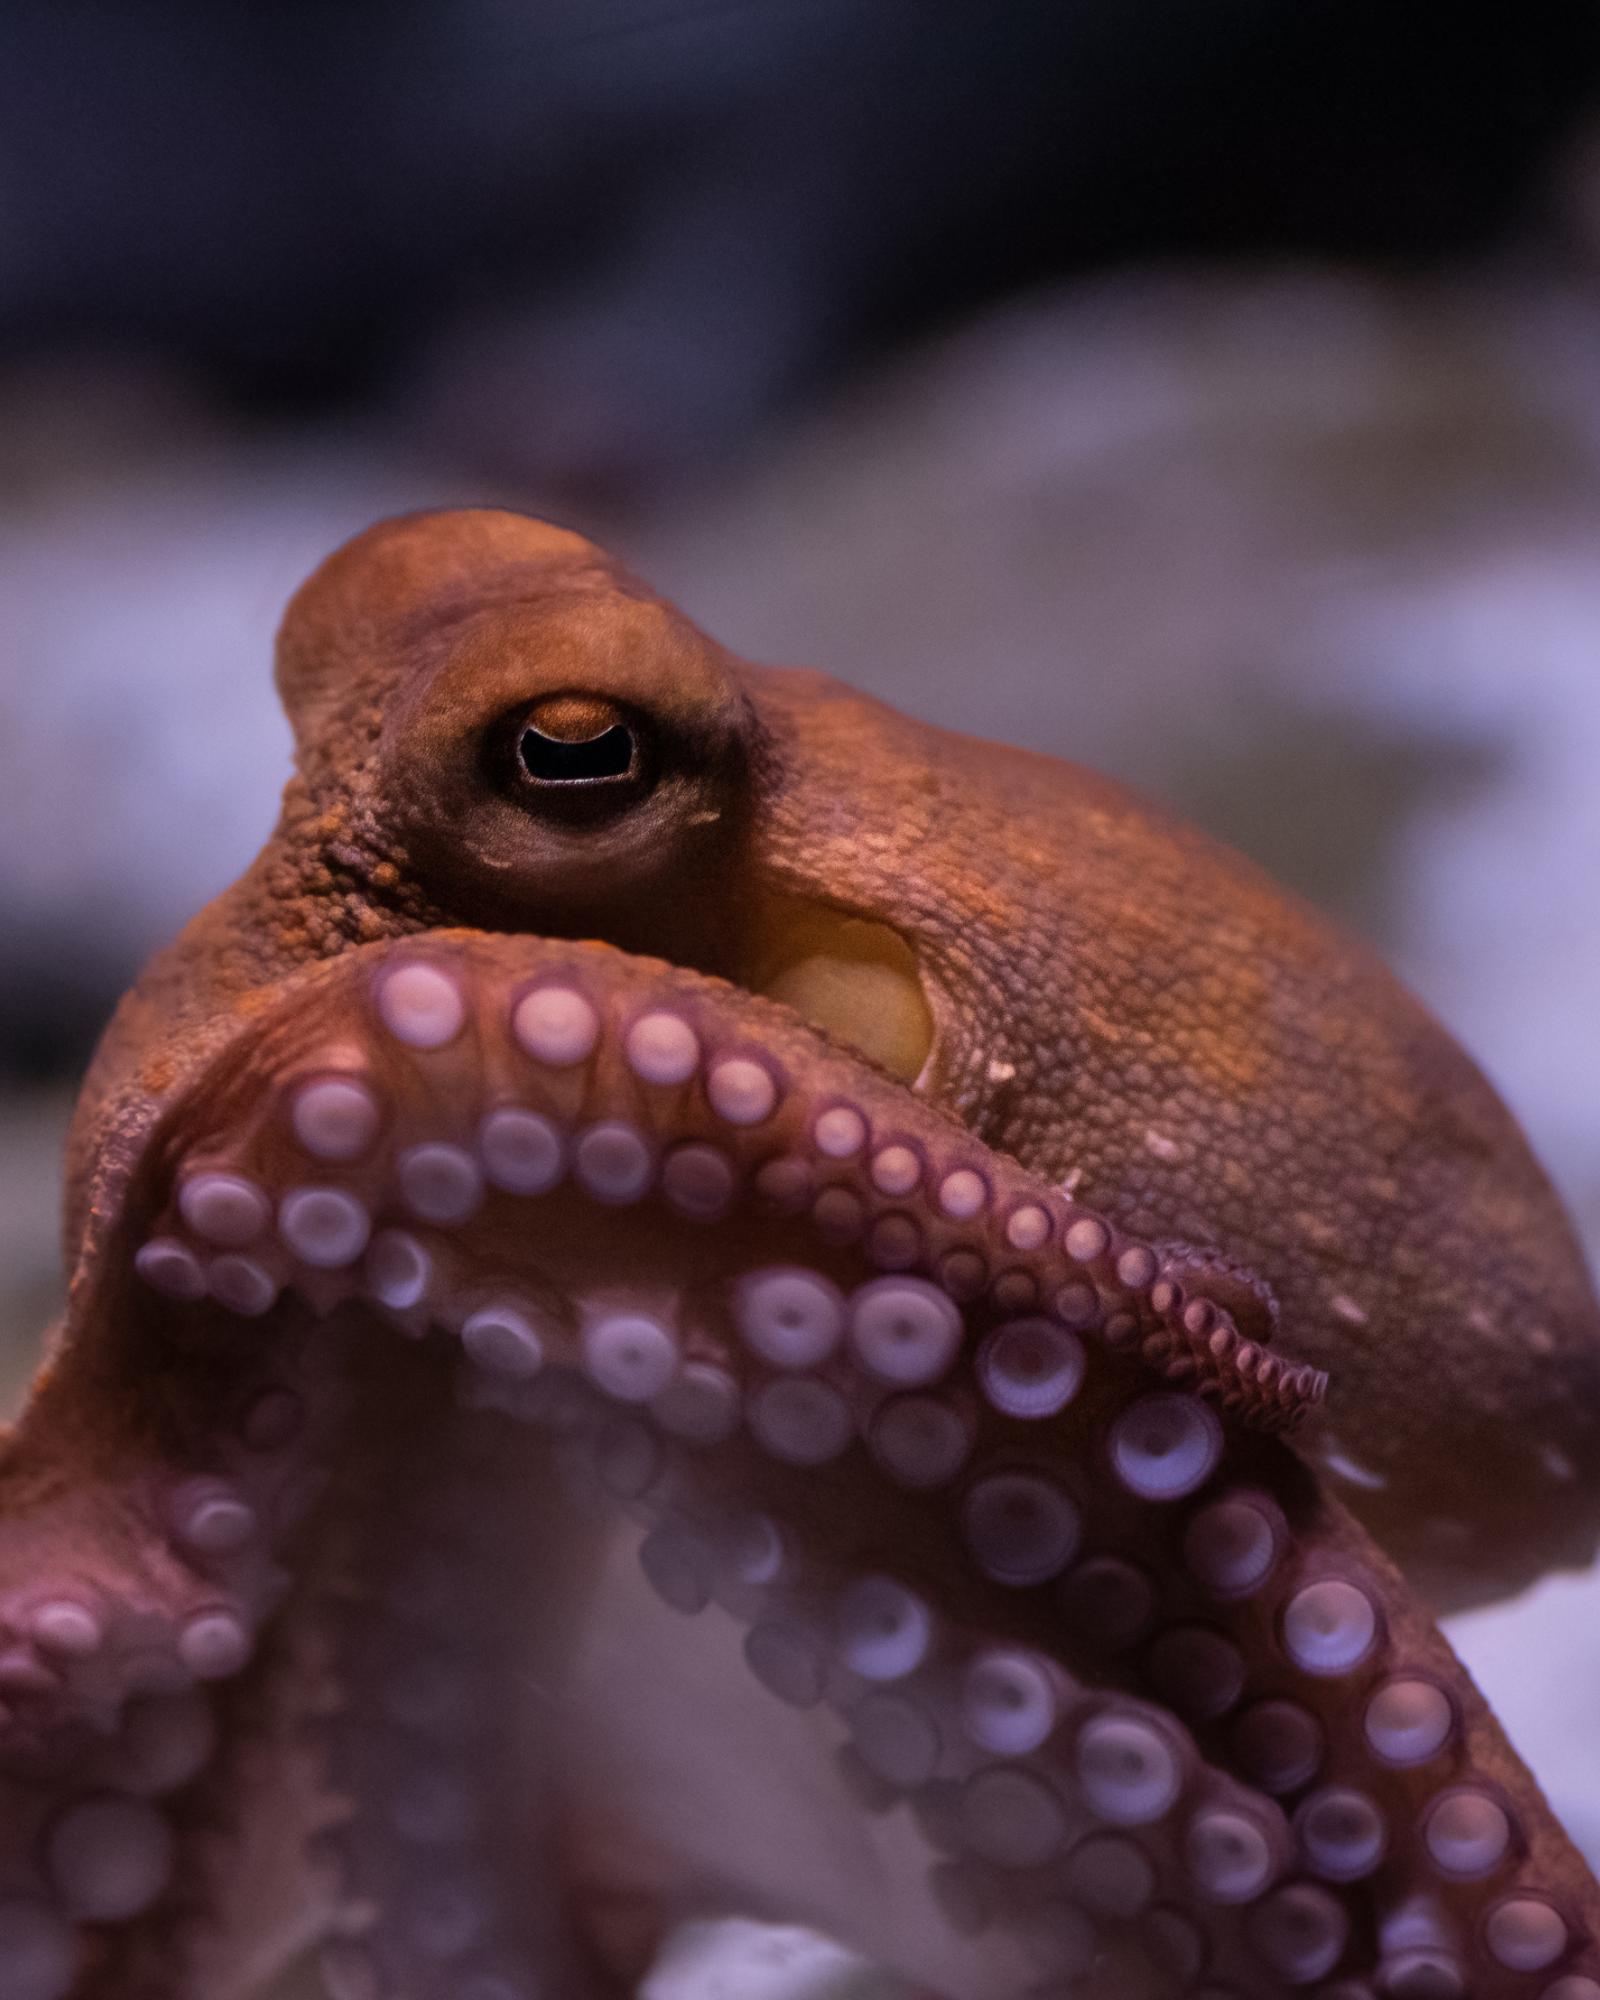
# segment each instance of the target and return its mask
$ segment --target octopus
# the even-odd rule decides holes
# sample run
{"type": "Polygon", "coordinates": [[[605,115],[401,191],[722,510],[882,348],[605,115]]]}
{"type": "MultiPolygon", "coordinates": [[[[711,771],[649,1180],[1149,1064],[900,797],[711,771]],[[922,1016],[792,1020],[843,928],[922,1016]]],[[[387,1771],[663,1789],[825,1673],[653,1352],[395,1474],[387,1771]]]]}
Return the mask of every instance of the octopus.
{"type": "Polygon", "coordinates": [[[939,2000],[1600,2000],[1600,1891],[1432,1619],[1593,1555],[1600,1516],[1600,1319],[1570,1227],[1515,1124],[1468,1059],[1375,961],[1241,860],[1081,768],[922,726],[816,673],[745,665],[583,537],[504,511],[463,509],[384,522],[331,557],[289,605],[276,670],[299,746],[279,825],[250,870],[158,957],[119,1007],[89,1072],[68,1146],[66,1313],[0,1456],[0,2000],[603,2000],[635,1990],[671,1927],[698,1914],[809,1924],[939,2000]]]}

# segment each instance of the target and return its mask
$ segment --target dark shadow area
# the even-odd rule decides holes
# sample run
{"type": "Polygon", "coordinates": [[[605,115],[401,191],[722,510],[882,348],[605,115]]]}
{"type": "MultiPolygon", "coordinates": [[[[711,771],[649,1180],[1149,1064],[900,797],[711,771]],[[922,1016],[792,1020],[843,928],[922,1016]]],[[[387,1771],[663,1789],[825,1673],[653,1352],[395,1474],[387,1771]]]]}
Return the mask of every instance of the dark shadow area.
{"type": "Polygon", "coordinates": [[[1567,0],[1477,10],[1345,0],[1213,0],[1192,8],[1145,0],[752,0],[732,5],[610,0],[216,9],[181,0],[131,10],[18,1],[0,19],[0,352],[11,360],[72,345],[177,358],[232,406],[281,412],[381,395],[440,452],[606,494],[676,477],[751,446],[754,426],[879,349],[1017,286],[1102,264],[1159,255],[1281,251],[1414,261],[1476,243],[1508,221],[1596,84],[1600,16],[1567,0]]]}

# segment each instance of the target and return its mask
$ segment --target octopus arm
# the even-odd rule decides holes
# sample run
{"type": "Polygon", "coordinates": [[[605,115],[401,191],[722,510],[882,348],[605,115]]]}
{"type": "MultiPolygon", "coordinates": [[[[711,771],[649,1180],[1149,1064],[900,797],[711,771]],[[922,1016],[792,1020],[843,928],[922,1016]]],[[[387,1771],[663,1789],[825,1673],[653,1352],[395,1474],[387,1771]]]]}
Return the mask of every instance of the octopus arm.
{"type": "MultiPolygon", "coordinates": [[[[603,1547],[631,1535],[641,1580],[672,1612],[722,1628],[776,1712],[808,1718],[833,1765],[839,1837],[911,1852],[927,1893],[921,1929],[880,1922],[864,1880],[759,1912],[814,1921],[955,2000],[1078,1992],[1276,1995],[1340,1978],[1401,2000],[1450,1995],[1600,1997],[1600,1898],[1486,1709],[1392,1567],[1309,1473],[1291,1438],[1325,1383],[1239,1329],[1214,1274],[1123,1234],[775,1007],[713,980],[601,948],[437,932],[343,956],[252,1017],[155,1121],[104,1214],[64,1335],[0,1466],[0,1995],[23,2000],[243,2000],[312,1950],[335,2000],[520,2000],[539,1991],[614,1993],[569,1882],[607,1859],[572,1853],[565,1830],[628,1802],[587,1798],[563,1751],[564,1709],[603,1547]]],[[[714,1838],[664,1871],[662,1919],[723,1900],[740,1869],[714,1838]]]]}

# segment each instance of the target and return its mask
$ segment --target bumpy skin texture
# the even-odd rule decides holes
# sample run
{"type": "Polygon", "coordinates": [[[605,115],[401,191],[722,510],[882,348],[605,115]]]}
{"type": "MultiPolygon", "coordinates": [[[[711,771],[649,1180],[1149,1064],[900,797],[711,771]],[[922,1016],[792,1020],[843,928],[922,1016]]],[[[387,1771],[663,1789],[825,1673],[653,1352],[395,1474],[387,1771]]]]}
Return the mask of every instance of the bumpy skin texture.
{"type": "Polygon", "coordinates": [[[1600,1512],[1600,1339],[1572,1232],[1514,1125],[1473,1066],[1377,965],[1237,859],[1082,770],[918,726],[820,676],[739,663],[581,538],[506,513],[460,512],[385,523],[331,558],[290,605],[278,668],[300,748],[280,827],[252,869],[153,965],[120,1009],[87,1082],[69,1156],[70,1314],[0,1468],[0,1966],[2,2000],[244,2000],[313,1954],[334,2000],[619,1992],[671,1918],[707,1907],[808,1919],[944,1994],[1382,1992],[1401,2000],[1475,1992],[1600,2000],[1596,1888],[1420,1607],[1491,1595],[1591,1553],[1600,1512]],[[663,1632],[610,1575],[627,1520],[654,1595],[695,1623],[663,1632]],[[574,786],[559,759],[609,726],[628,768],[574,786]],[[629,1637],[603,1672],[584,1649],[619,1614],[629,1637]],[[655,1659],[648,1703],[616,1662],[655,1659]]]}

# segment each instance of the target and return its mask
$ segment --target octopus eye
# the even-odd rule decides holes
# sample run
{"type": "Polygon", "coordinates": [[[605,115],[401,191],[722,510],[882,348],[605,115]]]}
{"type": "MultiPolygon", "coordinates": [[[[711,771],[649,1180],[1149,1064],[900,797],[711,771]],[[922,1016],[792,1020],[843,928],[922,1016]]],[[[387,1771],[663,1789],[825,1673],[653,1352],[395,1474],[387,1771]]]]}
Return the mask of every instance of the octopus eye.
{"type": "Polygon", "coordinates": [[[610,699],[570,693],[547,696],[512,718],[500,737],[499,762],[508,789],[526,806],[567,817],[605,815],[634,802],[650,789],[646,736],[641,722],[610,699]]]}

